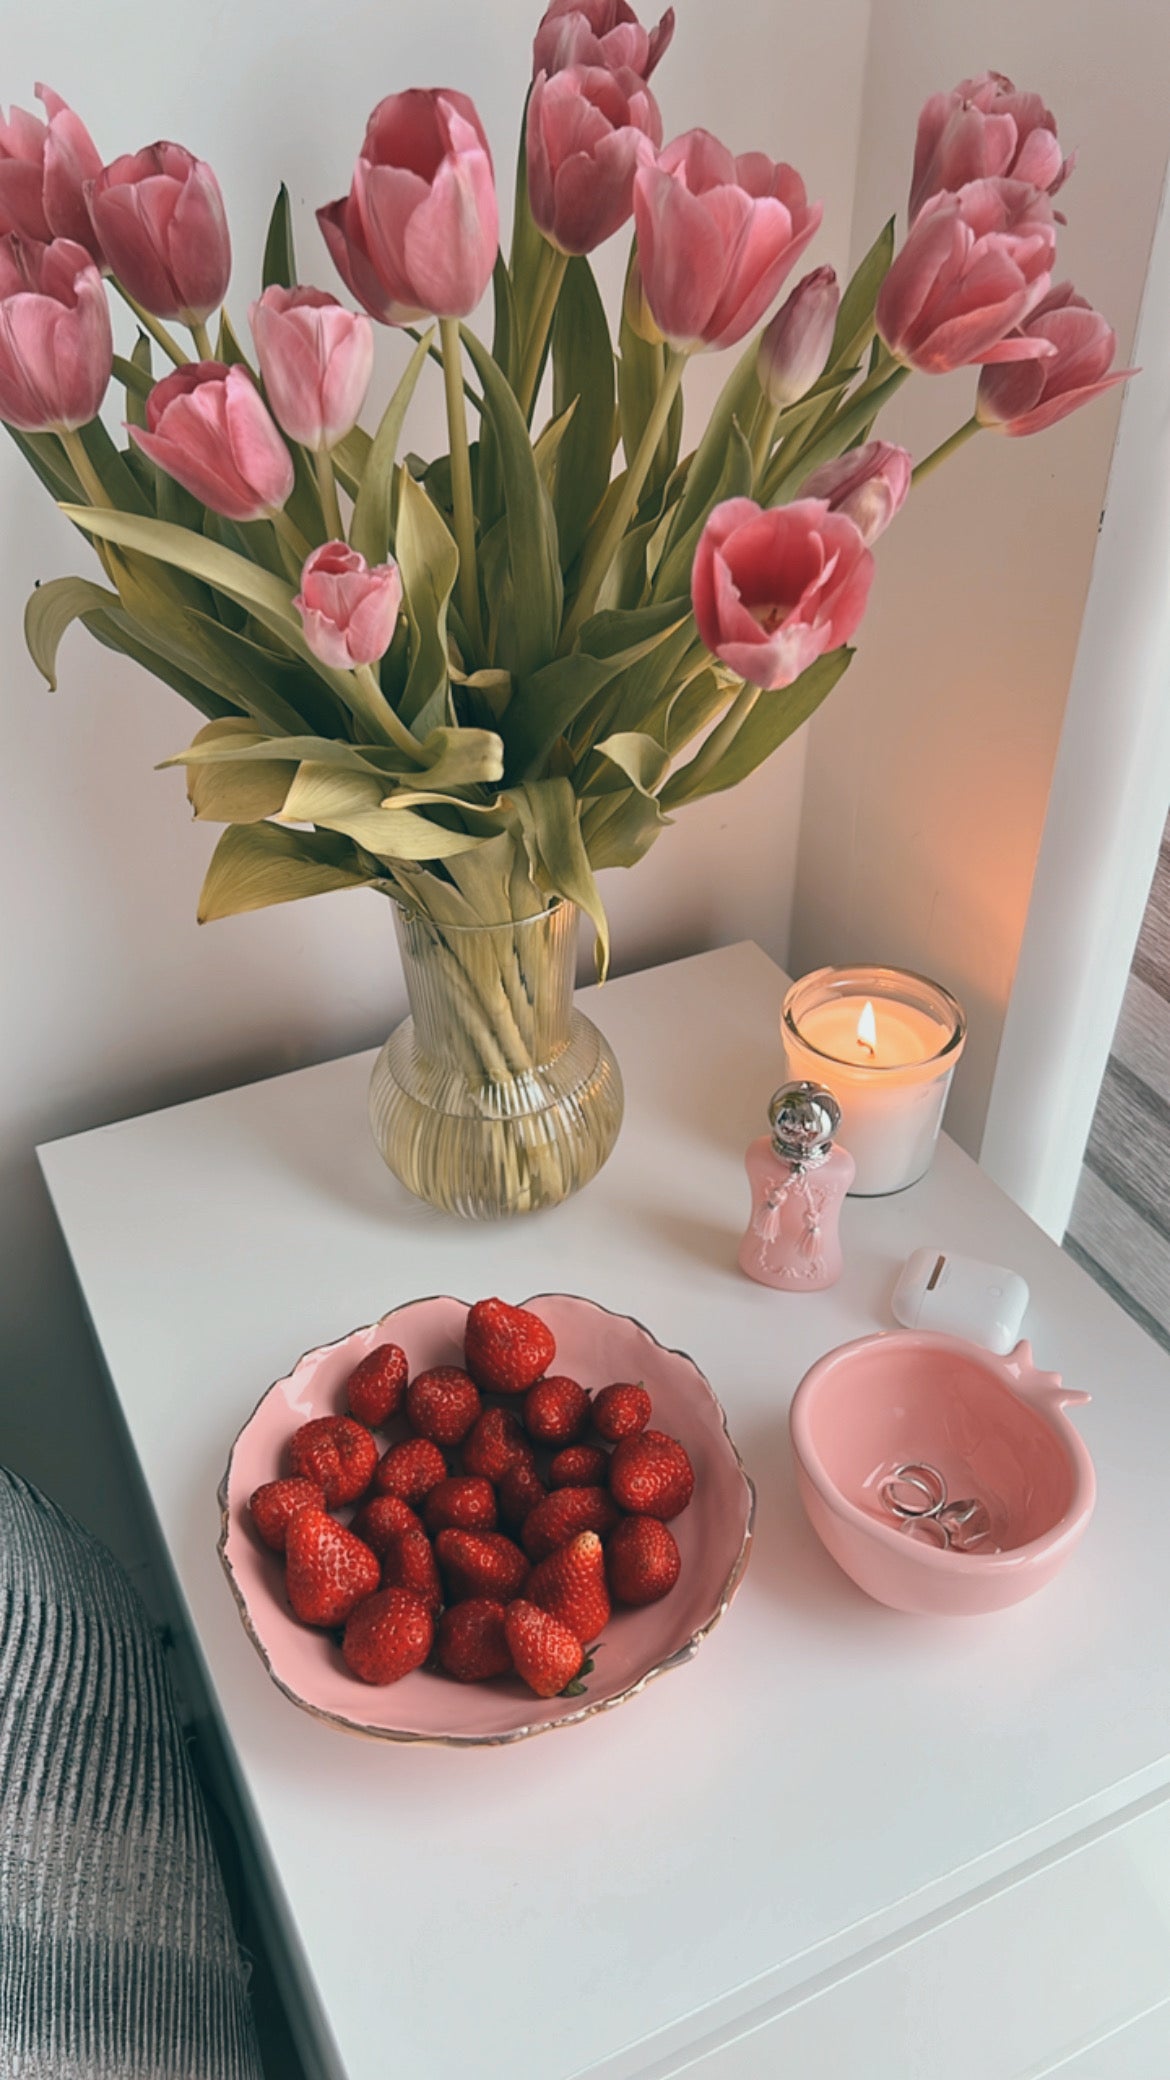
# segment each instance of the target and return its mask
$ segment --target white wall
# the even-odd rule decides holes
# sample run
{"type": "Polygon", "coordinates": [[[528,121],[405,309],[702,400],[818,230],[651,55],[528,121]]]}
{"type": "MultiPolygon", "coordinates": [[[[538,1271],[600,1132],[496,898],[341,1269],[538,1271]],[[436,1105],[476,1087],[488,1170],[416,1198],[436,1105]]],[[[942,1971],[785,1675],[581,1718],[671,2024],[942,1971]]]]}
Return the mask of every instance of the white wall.
{"type": "Polygon", "coordinates": [[[1028,917],[996,1071],[980,1159],[992,1176],[1055,1238],[1064,1237],[1080,1178],[1082,1160],[1157,860],[1170,800],[1170,361],[1170,187],[1167,183],[1135,346],[1135,358],[1145,371],[1126,396],[1028,917]]]}
{"type": "MultiPolygon", "coordinates": [[[[951,1131],[977,1154],[1026,913],[1093,557],[1120,401],[1115,393],[1042,436],[1014,442],[983,434],[922,486],[879,547],[879,577],[853,668],[809,733],[792,962],[797,970],[861,957],[898,963],[936,975],[954,989],[970,1013],[970,1036],[947,1118],[951,1131]]],[[[1081,162],[1059,201],[1070,221],[1061,234],[1058,269],[1113,319],[1125,356],[1132,341],[1169,143],[1170,13],[1162,0],[1073,0],[1021,6],[1018,0],[978,0],[970,6],[887,0],[873,14],[855,218],[855,253],[873,236],[894,200],[904,209],[916,114],[927,93],[990,66],[1043,93],[1081,162]]],[[[974,379],[966,374],[908,385],[882,426],[921,457],[969,414],[974,379]]],[[[1164,385],[1164,338],[1159,363],[1142,381],[1164,385]]],[[[1108,735],[1111,716],[1103,702],[1098,727],[1108,735]]]]}
{"type": "MultiPolygon", "coordinates": [[[[62,649],[60,691],[48,695],[22,648],[20,614],[36,579],[87,566],[87,554],[0,435],[0,627],[4,632],[4,811],[0,824],[0,933],[4,983],[0,1041],[0,1381],[0,1459],[39,1480],[97,1529],[125,1543],[116,1456],[69,1274],[33,1162],[35,1142],[379,1040],[405,1008],[387,909],[371,894],[324,898],[197,930],[194,903],[214,833],[188,821],[180,776],[153,773],[154,763],[186,742],[197,720],[167,691],[74,631],[62,649]]],[[[170,0],[114,0],[100,9],[44,0],[5,19],[3,98],[30,105],[33,81],[46,78],[84,114],[105,156],[169,135],[211,160],[225,189],[237,247],[233,308],[240,326],[257,277],[264,222],[282,176],[295,195],[303,275],[335,287],[310,211],[345,188],[369,109],[380,94],[411,84],[452,83],[474,94],[494,143],[501,186],[510,193],[516,131],[540,0],[345,0],[325,11],[308,0],[259,0],[193,9],[170,0]]],[[[869,0],[760,11],[754,0],[680,0],[677,40],[657,79],[669,135],[701,120],[739,149],[760,146],[792,159],[828,206],[816,257],[844,263],[848,249],[869,0]]],[[[782,957],[794,880],[803,748],[799,743],[736,795],[692,810],[633,876],[609,876],[617,967],[636,966],[749,934],[782,957]]],[[[422,449],[441,437],[437,381],[411,442],[422,449]]],[[[715,363],[693,371],[699,404],[720,375],[715,363]]],[[[399,340],[382,342],[385,374],[402,358],[399,340]]]]}

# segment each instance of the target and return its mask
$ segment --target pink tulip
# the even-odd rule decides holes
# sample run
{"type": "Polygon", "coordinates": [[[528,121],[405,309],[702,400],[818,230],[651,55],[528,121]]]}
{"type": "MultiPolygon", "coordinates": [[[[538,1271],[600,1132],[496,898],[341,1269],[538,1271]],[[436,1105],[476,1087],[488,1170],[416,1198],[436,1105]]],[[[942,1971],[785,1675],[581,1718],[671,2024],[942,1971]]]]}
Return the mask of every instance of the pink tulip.
{"type": "Polygon", "coordinates": [[[112,372],[112,335],[105,287],[89,253],[76,242],[62,239],[45,244],[9,235],[0,238],[0,420],[23,432],[74,429],[95,418],[112,372]]]}
{"type": "Polygon", "coordinates": [[[868,547],[885,530],[904,502],[911,487],[913,460],[905,448],[880,440],[872,440],[819,467],[801,485],[798,498],[824,500],[831,511],[844,514],[853,521],[868,547]]]}
{"type": "Polygon", "coordinates": [[[1053,212],[1048,198],[1029,184],[997,178],[972,182],[955,193],[940,193],[922,207],[879,292],[876,315],[878,333],[898,360],[926,373],[943,373],[968,364],[1026,359],[1052,352],[1045,341],[1014,332],[1047,293],[1055,251],[1053,212]]]}
{"type": "Polygon", "coordinates": [[[756,152],[735,157],[708,132],[697,128],[674,141],[653,165],[639,169],[634,181],[634,205],[640,268],[648,306],[663,336],[676,348],[729,347],[745,336],[763,317],[783,281],[817,231],[823,212],[821,204],[809,205],[803,182],[792,168],[756,152]]]}
{"type": "Polygon", "coordinates": [[[101,262],[83,191],[85,181],[100,172],[101,158],[83,122],[52,89],[39,84],[35,92],[48,111],[48,122],[14,107],[8,122],[0,118],[0,231],[46,242],[57,236],[84,246],[91,257],[101,262]]]}
{"type": "Polygon", "coordinates": [[[848,641],[862,621],[874,568],[873,558],[851,518],[832,513],[822,499],[803,499],[786,506],[763,510],[748,498],[734,498],[715,507],[700,538],[692,569],[692,601],[699,633],[708,648],[747,682],[772,691],[790,685],[821,655],[848,641]]]}
{"type": "Polygon", "coordinates": [[[626,0],[551,0],[539,27],[534,44],[533,77],[543,72],[550,76],[571,66],[600,66],[617,72],[628,68],[647,81],[669,45],[675,29],[674,9],[667,9],[655,30],[647,32],[626,0]]]}
{"type": "Polygon", "coordinates": [[[1021,329],[1026,337],[1044,339],[1054,351],[1050,357],[985,369],[979,379],[976,414],[981,424],[1016,438],[1043,430],[1135,373],[1136,369],[1111,370],[1117,336],[1106,320],[1066,283],[1057,286],[1032,312],[1021,329]]]}
{"type": "Polygon", "coordinates": [[[268,401],[280,426],[290,438],[318,452],[336,446],[355,425],[366,395],[373,367],[373,334],[369,318],[346,310],[333,297],[315,288],[271,286],[250,306],[250,322],[268,401]]]}
{"type": "Polygon", "coordinates": [[[121,285],[152,314],[161,319],[180,319],[188,325],[203,323],[222,302],[230,279],[231,248],[222,195],[213,170],[179,145],[161,141],[138,152],[117,158],[85,186],[93,225],[109,267],[121,285]]]}
{"type": "Polygon", "coordinates": [[[390,647],[404,590],[399,571],[394,561],[371,568],[363,556],[340,541],[331,541],[314,550],[303,566],[301,591],[294,602],[302,618],[306,643],[320,661],[333,669],[347,670],[378,661],[390,647]]]}
{"type": "Polygon", "coordinates": [[[1072,172],[1074,160],[1063,158],[1056,132],[1056,120],[1037,95],[1018,91],[1005,75],[989,72],[962,82],[950,93],[935,94],[926,102],[919,117],[909,210],[912,222],[926,201],[941,191],[953,191],[973,181],[993,177],[1011,177],[1054,195],[1072,172]]]}
{"type": "Polygon", "coordinates": [[[384,98],[371,116],[348,196],[317,211],[319,224],[339,274],[371,315],[385,323],[404,324],[425,316],[462,317],[474,310],[490,280],[498,248],[498,218],[491,155],[479,117],[470,98],[453,90],[415,90],[384,98]]]}
{"type": "Polygon", "coordinates": [[[826,265],[813,271],[798,283],[762,334],[757,357],[757,373],[761,387],[772,406],[783,408],[802,398],[815,384],[825,369],[832,343],[840,297],[836,273],[826,265]]]}
{"type": "Polygon", "coordinates": [[[295,481],[292,458],[250,375],[240,364],[188,363],[157,384],[147,397],[147,428],[129,427],[130,436],[149,458],[211,510],[237,522],[255,520],[284,507],[295,481]]]}
{"type": "Polygon", "coordinates": [[[630,70],[619,73],[596,67],[576,66],[557,72],[551,79],[541,72],[532,88],[527,117],[527,166],[532,216],[545,237],[566,254],[589,254],[628,220],[633,208],[633,180],[638,168],[651,163],[662,140],[662,121],[655,99],[640,77],[630,70]]]}

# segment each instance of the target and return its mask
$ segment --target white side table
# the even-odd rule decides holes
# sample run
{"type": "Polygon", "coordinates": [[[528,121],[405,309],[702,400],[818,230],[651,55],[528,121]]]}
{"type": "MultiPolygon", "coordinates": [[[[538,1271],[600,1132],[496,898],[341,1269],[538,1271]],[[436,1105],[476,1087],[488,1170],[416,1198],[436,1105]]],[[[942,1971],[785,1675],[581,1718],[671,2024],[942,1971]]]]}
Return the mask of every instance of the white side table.
{"type": "Polygon", "coordinates": [[[827,1295],[785,1297],[749,1284],[734,1267],[748,1202],[741,1156],[782,1073],[776,1023],[786,978],[746,944],[611,983],[594,1005],[627,1078],[628,1118],[614,1158],[592,1187],[551,1215],[484,1227],[450,1221],[411,1201],[382,1168],[364,1124],[369,1056],[356,1056],[82,1135],[41,1151],[45,1172],[172,1567],[302,2012],[310,2070],[351,2080],[660,2080],[686,2071],[710,2080],[1027,2080],[1165,2080],[1170,2071],[1170,1470],[1170,1364],[949,1141],[924,1183],[895,1198],[846,1206],[846,1277],[827,1295]],[[482,1753],[349,1741],[294,1709],[271,1684],[242,1629],[216,1556],[216,1490],[234,1433],[264,1388],[302,1352],[420,1292],[523,1297],[556,1288],[589,1294],[692,1353],[715,1386],[760,1493],[756,1548],[736,1604],[693,1662],[624,1707],[562,1734],[482,1753]],[[1081,1550],[1048,1591],[999,1617],[948,1623],[905,1617],[870,1603],[838,1572],[806,1526],[795,1495],[785,1430],[789,1395],[814,1356],[890,1321],[887,1298],[898,1263],[925,1241],[1016,1265],[1034,1293],[1027,1326],[1040,1360],[1095,1396],[1077,1418],[1099,1470],[1099,1510],[1081,1550]]]}

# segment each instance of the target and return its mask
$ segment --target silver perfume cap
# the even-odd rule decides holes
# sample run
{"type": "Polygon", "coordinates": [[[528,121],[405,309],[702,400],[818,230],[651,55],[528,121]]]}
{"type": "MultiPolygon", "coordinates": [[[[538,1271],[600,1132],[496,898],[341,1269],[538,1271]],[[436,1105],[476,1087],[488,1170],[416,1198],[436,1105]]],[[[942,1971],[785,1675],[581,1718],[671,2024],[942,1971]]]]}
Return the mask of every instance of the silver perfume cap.
{"type": "Polygon", "coordinates": [[[841,1123],[841,1109],[833,1093],[823,1086],[811,1081],[795,1081],[786,1084],[774,1093],[768,1108],[774,1151],[781,1160],[814,1167],[828,1158],[841,1123]]]}

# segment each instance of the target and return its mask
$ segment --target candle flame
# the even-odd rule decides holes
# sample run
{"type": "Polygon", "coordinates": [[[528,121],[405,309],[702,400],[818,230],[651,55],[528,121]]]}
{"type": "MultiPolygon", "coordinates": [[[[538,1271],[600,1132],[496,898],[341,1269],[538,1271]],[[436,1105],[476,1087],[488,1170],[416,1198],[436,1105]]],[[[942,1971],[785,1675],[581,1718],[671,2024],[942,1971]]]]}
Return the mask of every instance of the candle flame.
{"type": "Polygon", "coordinates": [[[876,1053],[877,1041],[876,1019],[872,1002],[867,1000],[859,1017],[857,1029],[857,1044],[871,1056],[876,1053]]]}

